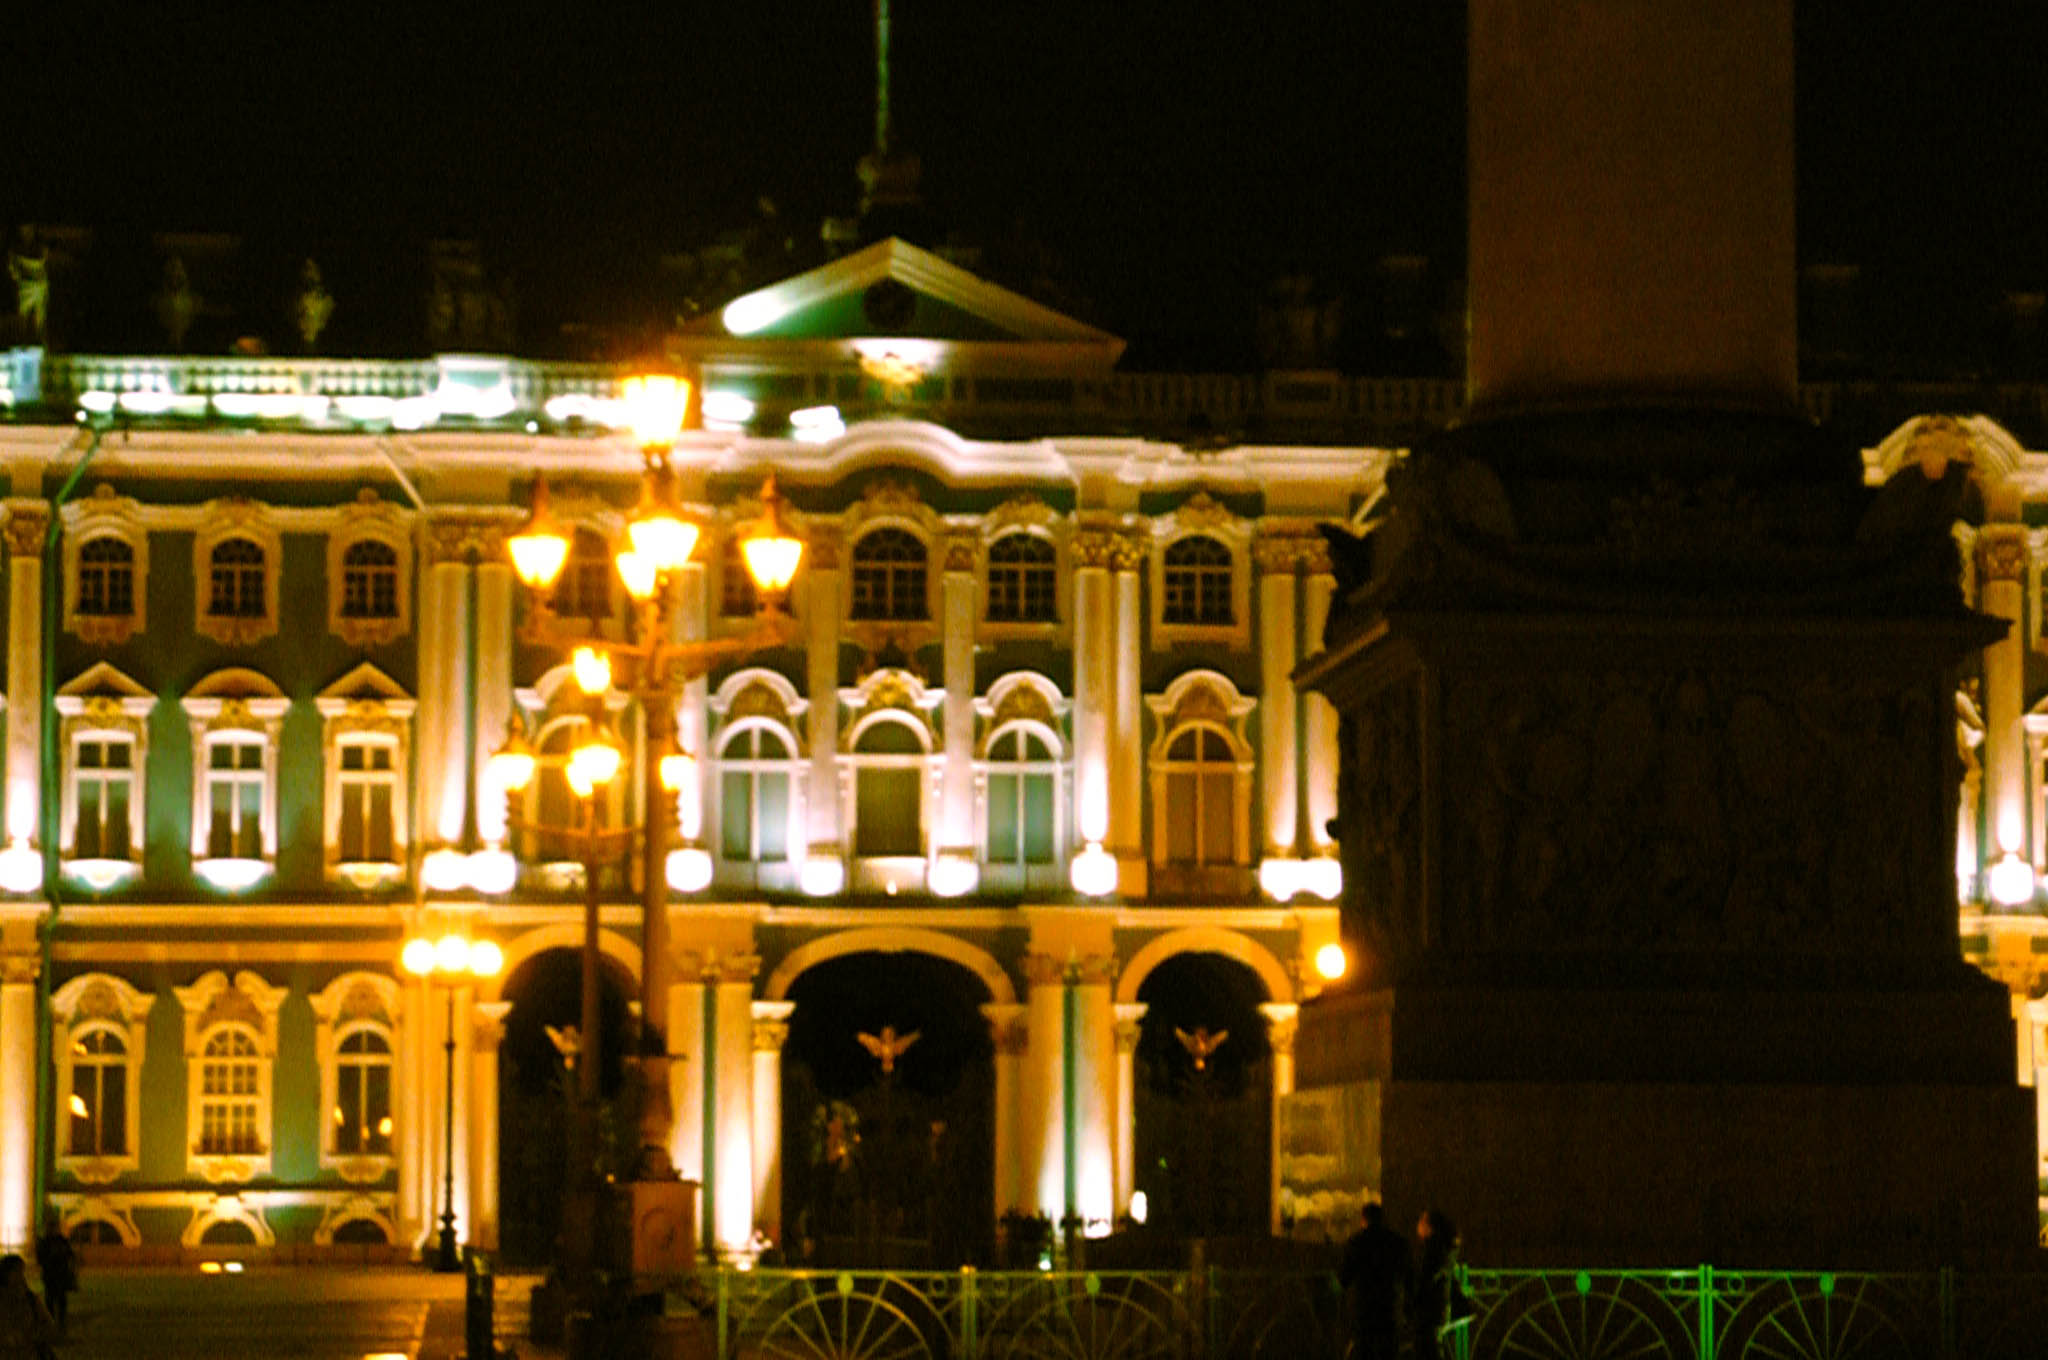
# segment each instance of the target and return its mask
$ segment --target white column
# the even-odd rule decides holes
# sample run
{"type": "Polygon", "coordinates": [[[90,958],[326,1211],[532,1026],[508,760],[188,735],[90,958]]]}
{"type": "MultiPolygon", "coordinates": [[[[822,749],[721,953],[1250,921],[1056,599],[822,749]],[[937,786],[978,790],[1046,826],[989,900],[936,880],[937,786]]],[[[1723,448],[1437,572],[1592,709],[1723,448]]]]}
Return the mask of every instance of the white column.
{"type": "Polygon", "coordinates": [[[477,743],[472,755],[473,785],[479,791],[476,818],[479,839],[487,846],[502,847],[507,839],[507,809],[503,790],[492,787],[485,781],[489,758],[503,740],[513,705],[513,575],[501,549],[483,557],[477,567],[477,649],[475,702],[477,743]]]}
{"type": "Polygon", "coordinates": [[[431,1165],[427,1155],[431,1131],[429,1096],[439,1079],[438,1065],[430,1066],[427,1060],[431,1023],[429,1016],[430,995],[424,982],[407,973],[401,977],[402,1014],[399,1023],[397,1059],[401,1076],[396,1094],[398,1145],[397,1225],[402,1243],[417,1245],[427,1233],[427,1186],[431,1165]]]}
{"type": "Polygon", "coordinates": [[[36,1086],[36,984],[40,957],[30,949],[0,956],[0,1113],[0,1193],[0,1251],[26,1251],[35,1237],[34,1179],[36,1086]]]}
{"type": "Polygon", "coordinates": [[[752,1002],[752,1155],[754,1223],[773,1243],[781,1244],[782,1163],[781,1052],[788,1035],[788,1021],[794,1009],[794,1002],[762,1000],[752,1002]]]}
{"type": "Polygon", "coordinates": [[[1117,1044],[1116,1020],[1111,988],[1116,962],[1113,956],[1099,955],[1081,959],[1075,974],[1076,1014],[1075,1028],[1077,1093],[1075,1102],[1078,1211],[1088,1233],[1101,1234],[1111,1230],[1118,1207],[1116,1200],[1117,1044]]]}
{"type": "Polygon", "coordinates": [[[718,1246],[726,1253],[743,1252],[751,1238],[754,1219],[753,1123],[753,968],[750,962],[744,969],[725,969],[716,980],[717,1033],[715,1079],[716,1180],[714,1212],[718,1246]]]}
{"type": "Polygon", "coordinates": [[[989,1024],[994,1053],[994,1073],[993,1188],[995,1212],[998,1218],[1013,1209],[1022,1209],[1030,1198],[1019,1161],[1021,1127],[1019,1101],[1020,1071],[1026,1052],[1027,1029],[1024,1019],[1026,1007],[1018,1003],[989,1003],[980,1007],[989,1024]]]}
{"type": "Polygon", "coordinates": [[[1276,1235],[1280,1232],[1280,1193],[1281,1108],[1283,1099],[1294,1091],[1294,1045],[1299,1009],[1295,1003],[1265,1003],[1258,1008],[1267,1019],[1272,1071],[1269,1120],[1269,1231],[1276,1235]]]}
{"type": "MultiPolygon", "coordinates": [[[[1339,749],[1338,715],[1332,703],[1318,692],[1306,696],[1305,791],[1308,843],[1317,853],[1334,853],[1334,841],[1327,827],[1337,814],[1337,780],[1339,749]]],[[[1310,651],[1319,651],[1335,585],[1326,547],[1319,544],[1311,555],[1305,586],[1305,648],[1310,651]]]]}
{"type": "Polygon", "coordinates": [[[499,1149],[499,1052],[510,1002],[475,1003],[472,1012],[469,1076],[469,1115],[466,1125],[468,1142],[469,1230],[466,1241],[485,1250],[496,1250],[499,1240],[500,1204],[499,1149]]]}
{"type": "Polygon", "coordinates": [[[1117,1003],[1114,1008],[1116,1048],[1115,1208],[1119,1216],[1127,1212],[1135,1190],[1135,1052],[1140,1036],[1141,1022],[1148,1008],[1145,1003],[1117,1003]]]}
{"type": "Polygon", "coordinates": [[[1079,843],[1105,841],[1110,831],[1110,722],[1114,697],[1112,624],[1108,567],[1113,538],[1102,530],[1087,530],[1075,535],[1073,550],[1074,574],[1074,706],[1076,835],[1079,843]]]}
{"type": "Polygon", "coordinates": [[[1257,644],[1261,659],[1261,678],[1259,774],[1264,807],[1263,854],[1266,859],[1294,859],[1299,856],[1296,692],[1290,675],[1298,657],[1295,602],[1297,539],[1279,538],[1261,542],[1255,555],[1261,569],[1257,644]]]}
{"type": "Polygon", "coordinates": [[[446,1197],[446,1183],[451,1157],[446,1131],[453,1127],[452,1154],[453,1186],[458,1242],[469,1241],[474,1226],[470,1129],[474,1025],[471,1017],[473,990],[465,986],[454,989],[452,1016],[444,1004],[439,1020],[441,1046],[436,1053],[439,1082],[436,1089],[441,1101],[437,1118],[454,1122],[437,1125],[435,1153],[435,1216],[437,1222],[446,1197]],[[452,1074],[448,1069],[447,1041],[451,1036],[455,1042],[452,1074]]]}
{"type": "MultiPolygon", "coordinates": [[[[684,684],[678,718],[678,749],[696,758],[698,778],[678,793],[678,846],[702,846],[704,842],[705,781],[709,776],[707,679],[700,675],[684,684]]],[[[702,640],[707,634],[707,593],[704,569],[700,563],[692,562],[682,572],[677,600],[679,638],[684,641],[702,640]]]]}
{"type": "Polygon", "coordinates": [[[844,860],[839,799],[838,766],[840,575],[836,543],[813,541],[802,585],[807,631],[807,672],[811,769],[806,794],[809,825],[808,837],[810,856],[844,860]]]}
{"type": "MultiPolygon", "coordinates": [[[[696,980],[673,983],[670,988],[669,1024],[670,1050],[674,1056],[668,1066],[673,1123],[670,1152],[672,1162],[685,1180],[703,1180],[704,1084],[708,1064],[705,1049],[704,1012],[704,986],[696,980]]],[[[708,1198],[708,1186],[701,1193],[708,1198]]]]}
{"type": "Polygon", "coordinates": [[[467,666],[467,566],[459,557],[439,555],[432,532],[427,537],[429,563],[422,579],[419,642],[419,782],[423,850],[428,852],[459,845],[464,830],[467,753],[465,739],[469,703],[467,666]]]}
{"type": "Polygon", "coordinates": [[[1065,978],[1060,961],[1045,954],[1026,955],[1023,970],[1027,978],[1026,1027],[1029,1042],[1020,1073],[1017,1173],[1026,1211],[1041,1213],[1057,1224],[1065,1212],[1064,1116],[1064,1032],[1065,978]]]}
{"type": "Polygon", "coordinates": [[[1141,641],[1144,635],[1140,583],[1148,545],[1139,536],[1118,537],[1113,548],[1114,655],[1110,744],[1111,821],[1109,842],[1120,864],[1120,889],[1126,897],[1144,894],[1149,862],[1144,850],[1143,801],[1144,764],[1141,641]]]}
{"type": "Polygon", "coordinates": [[[1983,650],[1985,740],[1983,744],[1984,787],[1990,836],[1987,863],[2013,851],[2025,856],[2030,848],[2027,833],[2025,746],[2023,730],[2025,637],[2022,623],[2022,582],[2027,560],[2026,531],[2019,525],[1988,524],[1978,533],[1977,556],[1981,610],[2012,625],[2001,638],[1983,650]]]}
{"type": "Polygon", "coordinates": [[[975,865],[973,756],[974,738],[976,583],[973,545],[962,537],[947,543],[943,584],[943,669],[945,693],[943,725],[943,767],[936,847],[941,855],[953,854],[975,865]]]}
{"type": "Polygon", "coordinates": [[[42,692],[42,548],[48,524],[48,512],[41,501],[10,500],[7,504],[8,578],[8,619],[5,816],[8,847],[40,848],[41,734],[44,706],[42,692]]]}

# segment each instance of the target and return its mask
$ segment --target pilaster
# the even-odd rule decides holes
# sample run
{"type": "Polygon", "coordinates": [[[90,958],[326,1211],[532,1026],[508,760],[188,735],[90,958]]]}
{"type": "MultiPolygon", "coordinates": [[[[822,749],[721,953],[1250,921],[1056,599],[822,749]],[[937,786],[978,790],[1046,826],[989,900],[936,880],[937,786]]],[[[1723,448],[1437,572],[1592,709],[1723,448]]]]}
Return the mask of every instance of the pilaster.
{"type": "Polygon", "coordinates": [[[970,538],[958,535],[946,542],[943,581],[943,665],[945,694],[943,721],[943,761],[936,843],[939,855],[961,857],[970,867],[978,862],[974,844],[974,700],[976,696],[974,661],[977,579],[975,573],[976,547],[970,538]]]}
{"type": "Polygon", "coordinates": [[[759,959],[748,956],[722,959],[704,978],[715,991],[715,1042],[707,1077],[707,1098],[714,1112],[715,1161],[704,1191],[711,1201],[716,1245],[726,1255],[744,1252],[752,1236],[756,1190],[753,1169],[753,982],[759,959]]]}
{"type": "Polygon", "coordinates": [[[1145,1003],[1116,1003],[1114,1007],[1116,1051],[1115,1210],[1120,1215],[1128,1212],[1135,1188],[1135,1053],[1140,1039],[1141,1023],[1148,1008],[1145,1003]]]}
{"type": "Polygon", "coordinates": [[[470,568],[469,520],[447,518],[428,522],[424,535],[419,642],[419,784],[425,854],[461,846],[467,805],[467,774],[470,764],[466,738],[471,699],[468,670],[469,638],[468,596],[470,568]]]}
{"type": "Polygon", "coordinates": [[[1021,1070],[1027,1051],[1026,1007],[1021,1004],[987,1003],[980,1008],[989,1025],[994,1054],[994,1093],[993,1178],[994,1208],[997,1216],[1025,1206],[1029,1183],[1023,1176],[1019,1158],[1022,1131],[1020,1099],[1021,1070]]]}
{"type": "Polygon", "coordinates": [[[7,500],[5,528],[8,552],[7,741],[5,807],[7,847],[40,848],[41,758],[43,645],[42,640],[43,548],[49,522],[48,511],[42,500],[7,500]]]}
{"type": "Polygon", "coordinates": [[[1102,528],[1090,528],[1076,533],[1072,550],[1074,590],[1074,708],[1076,833],[1081,844],[1103,842],[1110,832],[1111,793],[1109,765],[1112,724],[1114,650],[1109,571],[1115,538],[1102,528]]]}
{"type": "Polygon", "coordinates": [[[1292,672],[1298,660],[1296,621],[1296,572],[1301,539],[1293,535],[1262,538],[1255,546],[1253,557],[1259,569],[1258,647],[1261,663],[1259,779],[1263,805],[1262,852],[1266,859],[1293,859],[1298,855],[1297,704],[1292,672]]]}
{"type": "Polygon", "coordinates": [[[469,1080],[469,1117],[465,1124],[469,1145],[469,1243],[485,1250],[495,1250],[499,1243],[499,1053],[504,1034],[504,1021],[511,1004],[507,1002],[477,1002],[471,1008],[469,1080]]]}
{"type": "Polygon", "coordinates": [[[1267,1021],[1267,1036],[1271,1054],[1271,1083],[1269,1117],[1269,1231],[1277,1236],[1281,1231],[1280,1200],[1281,1168],[1281,1111],[1284,1100],[1294,1092],[1294,1045],[1298,1024],[1299,1006],[1295,1003],[1262,1003],[1258,1008],[1267,1021]]]}
{"type": "Polygon", "coordinates": [[[839,544],[818,533],[809,545],[802,587],[804,602],[811,767],[807,789],[809,858],[843,863],[845,854],[837,768],[839,715],[840,567],[839,544]]]}
{"type": "Polygon", "coordinates": [[[1119,864],[1119,892],[1126,897],[1143,897],[1148,891],[1148,867],[1143,838],[1143,790],[1145,777],[1142,687],[1142,640],[1145,634],[1141,591],[1142,571],[1148,559],[1149,541],[1139,534],[1124,534],[1114,540],[1111,553],[1115,646],[1110,745],[1111,820],[1109,845],[1119,864]]]}
{"type": "Polygon", "coordinates": [[[471,754],[472,786],[479,790],[476,820],[479,839],[488,847],[503,847],[508,836],[506,791],[489,787],[485,780],[490,756],[503,739],[513,707],[514,578],[502,547],[481,554],[476,570],[476,692],[474,698],[477,741],[471,754]]]}
{"type": "Polygon", "coordinates": [[[773,1243],[781,1243],[782,1157],[781,1056],[795,1002],[758,999],[752,1002],[752,1159],[754,1227],[773,1243]]]}
{"type": "Polygon", "coordinates": [[[1975,551],[1982,612],[2011,624],[2003,635],[1983,650],[1985,740],[1983,744],[1984,793],[1990,844],[1985,846],[1987,865],[2008,853],[2028,854],[2024,733],[2022,729],[2025,643],[2022,621],[2022,584],[2029,555],[2025,527],[2015,524],[1984,525],[1977,536],[1975,551]]]}
{"type": "Polygon", "coordinates": [[[0,1250],[25,1251],[35,1238],[34,1183],[36,1084],[37,1068],[35,998],[40,959],[31,948],[0,953],[0,1109],[6,1112],[0,1119],[0,1250]]]}
{"type": "MultiPolygon", "coordinates": [[[[1305,695],[1304,792],[1307,844],[1315,855],[1334,855],[1335,841],[1330,827],[1337,814],[1337,781],[1339,765],[1339,727],[1337,710],[1325,695],[1315,691],[1305,695]]],[[[1335,578],[1327,547],[1319,543],[1312,547],[1304,567],[1304,648],[1312,652],[1320,647],[1335,589],[1335,578]]]]}

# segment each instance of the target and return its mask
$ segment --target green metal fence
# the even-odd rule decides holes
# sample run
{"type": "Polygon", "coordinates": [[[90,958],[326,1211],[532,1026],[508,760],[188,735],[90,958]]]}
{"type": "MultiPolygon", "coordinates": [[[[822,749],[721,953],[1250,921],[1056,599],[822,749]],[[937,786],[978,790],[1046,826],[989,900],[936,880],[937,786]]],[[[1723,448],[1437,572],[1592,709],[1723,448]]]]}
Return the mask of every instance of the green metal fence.
{"type": "MultiPolygon", "coordinates": [[[[1199,1272],[934,1272],[727,1270],[704,1274],[670,1310],[692,1312],[720,1360],[1331,1360],[1345,1354],[1344,1299],[1328,1273],[1199,1272]]],[[[1679,1270],[1467,1270],[1473,1312],[1439,1338],[1445,1360],[2015,1360],[2048,1356],[2048,1276],[1737,1271],[1704,1266],[1679,1270]]]]}

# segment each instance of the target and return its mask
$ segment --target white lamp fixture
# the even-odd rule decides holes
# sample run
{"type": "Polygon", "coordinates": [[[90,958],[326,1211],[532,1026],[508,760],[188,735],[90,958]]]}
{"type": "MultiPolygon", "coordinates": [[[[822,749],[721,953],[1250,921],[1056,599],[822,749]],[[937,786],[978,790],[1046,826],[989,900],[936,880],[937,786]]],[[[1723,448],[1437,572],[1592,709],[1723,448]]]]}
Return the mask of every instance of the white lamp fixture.
{"type": "Polygon", "coordinates": [[[1258,874],[1261,890],[1274,901],[1286,901],[1304,888],[1300,871],[1304,867],[1301,861],[1290,859],[1268,858],[1261,861],[1258,874]]]}
{"type": "Polygon", "coordinates": [[[666,857],[665,876],[670,887],[680,893],[697,893],[709,886],[713,875],[713,861],[708,851],[700,847],[686,847],[670,851],[666,857]]]}
{"type": "Polygon", "coordinates": [[[2036,882],[2033,866],[2013,851],[2008,851],[1991,866],[1988,875],[1988,886],[1991,897],[2000,905],[2011,907],[2028,904],[2034,897],[2036,882]]]}
{"type": "Polygon", "coordinates": [[[1317,973],[1326,981],[1337,981],[1344,976],[1348,968],[1348,958],[1341,944],[1333,942],[1322,946],[1315,952],[1314,963],[1317,973]]]}
{"type": "Polygon", "coordinates": [[[940,855],[932,864],[928,874],[928,883],[931,890],[937,896],[950,898],[963,896],[973,891],[978,882],[978,868],[970,856],[954,853],[940,855]]]}
{"type": "Polygon", "coordinates": [[[814,855],[806,860],[801,871],[801,888],[808,896],[821,897],[836,895],[843,889],[845,881],[845,866],[843,861],[832,856],[814,855]]]}
{"type": "Polygon", "coordinates": [[[41,855],[26,843],[25,838],[16,838],[4,850],[0,850],[0,889],[9,893],[22,894],[37,891],[43,884],[43,867],[41,855]]]}
{"type": "Polygon", "coordinates": [[[468,855],[448,847],[428,853],[421,862],[421,882],[428,891],[439,893],[452,893],[461,891],[470,885],[468,855]]]}
{"type": "Polygon", "coordinates": [[[1070,882],[1074,890],[1081,895],[1095,897],[1105,896],[1113,892],[1117,886],[1118,870],[1116,859],[1104,849],[1099,841],[1090,841],[1074,858],[1070,867],[1070,882]]]}
{"type": "Polygon", "coordinates": [[[517,881],[517,860],[508,850],[495,846],[474,852],[468,857],[467,872],[468,883],[477,892],[488,895],[500,895],[511,891],[517,881]]]}
{"type": "Polygon", "coordinates": [[[1343,887],[1342,862],[1332,856],[1302,861],[1298,878],[1300,888],[1326,901],[1336,900],[1341,894],[1343,887]]]}

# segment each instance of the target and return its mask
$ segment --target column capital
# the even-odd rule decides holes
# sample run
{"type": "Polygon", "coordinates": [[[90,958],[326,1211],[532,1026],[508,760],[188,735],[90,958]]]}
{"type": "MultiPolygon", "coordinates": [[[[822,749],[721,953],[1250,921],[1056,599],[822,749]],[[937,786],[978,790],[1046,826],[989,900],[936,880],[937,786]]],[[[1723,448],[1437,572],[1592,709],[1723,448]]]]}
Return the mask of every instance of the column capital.
{"type": "Polygon", "coordinates": [[[1061,957],[1044,953],[1029,953],[1024,956],[1022,969],[1029,985],[1034,987],[1053,985],[1108,985],[1113,982],[1120,963],[1113,953],[1101,953],[1061,957]]]}
{"type": "Polygon", "coordinates": [[[34,951],[10,952],[0,956],[0,982],[9,985],[24,985],[34,983],[40,974],[40,954],[34,951]]]}
{"type": "Polygon", "coordinates": [[[472,1005],[473,1046],[478,1052],[495,1051],[501,1045],[504,1035],[504,1021],[511,1007],[511,1002],[477,1002],[472,1005]]]}
{"type": "Polygon", "coordinates": [[[1292,1053],[1298,1025],[1299,1006],[1295,1003],[1269,1003],[1261,1003],[1258,1008],[1268,1023],[1268,1042],[1275,1054],[1288,1055],[1292,1053]]]}
{"type": "Polygon", "coordinates": [[[943,570],[949,576],[964,574],[970,576],[975,572],[980,540],[974,535],[962,533],[948,536],[944,543],[943,570]]]}
{"type": "Polygon", "coordinates": [[[998,1056],[1019,1056],[1027,1050],[1028,1029],[1025,1006],[1017,1003],[986,1003],[979,1008],[988,1022],[995,1051],[998,1056]]]}
{"type": "Polygon", "coordinates": [[[1116,572],[1121,574],[1134,573],[1142,568],[1151,550],[1152,544],[1149,535],[1141,531],[1131,531],[1114,535],[1110,548],[1110,564],[1116,572]]]}
{"type": "Polygon", "coordinates": [[[1101,528],[1085,528],[1074,532],[1070,544],[1070,554],[1074,569],[1107,569],[1111,564],[1119,537],[1112,531],[1101,528]]]}
{"type": "Polygon", "coordinates": [[[427,566],[467,564],[472,553],[480,566],[508,562],[504,540],[514,520],[510,514],[463,512],[435,514],[428,518],[424,527],[422,555],[427,566]]]}
{"type": "Polygon", "coordinates": [[[4,527],[10,557],[39,557],[45,543],[49,522],[49,513],[46,504],[39,500],[25,499],[10,499],[6,502],[7,516],[4,527]]]}
{"type": "Polygon", "coordinates": [[[681,957],[681,967],[678,971],[678,977],[695,977],[707,984],[723,985],[750,984],[759,973],[760,955],[752,953],[720,953],[716,951],[686,951],[681,957]]]}
{"type": "Polygon", "coordinates": [[[1149,1008],[1146,1003],[1116,1003],[1114,1007],[1116,1046],[1118,1054],[1134,1053],[1139,1040],[1142,1020],[1149,1008]]]}
{"type": "Polygon", "coordinates": [[[751,1003],[752,1023],[752,1045],[755,1052],[780,1052],[788,1037],[788,1021],[795,1008],[795,1003],[787,1000],[756,1000],[751,1003]]]}
{"type": "Polygon", "coordinates": [[[2029,559],[2027,530],[2019,524],[1987,524],[1980,529],[1976,537],[1975,554],[1981,585],[1999,581],[2019,581],[2023,576],[2029,559]]]}

